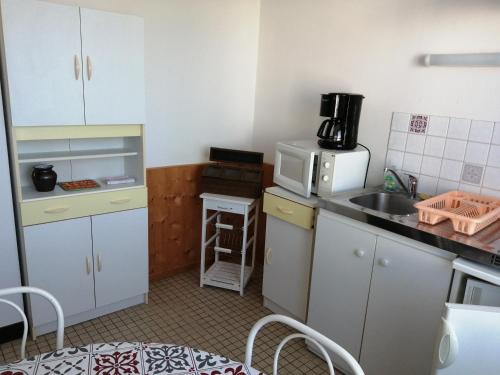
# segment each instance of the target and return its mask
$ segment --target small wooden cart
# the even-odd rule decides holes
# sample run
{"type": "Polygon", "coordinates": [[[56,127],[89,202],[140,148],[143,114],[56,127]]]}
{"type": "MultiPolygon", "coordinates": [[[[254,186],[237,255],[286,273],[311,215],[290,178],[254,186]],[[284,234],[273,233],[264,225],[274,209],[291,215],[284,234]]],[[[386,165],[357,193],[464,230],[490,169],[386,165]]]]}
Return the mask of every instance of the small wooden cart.
{"type": "Polygon", "coordinates": [[[259,206],[259,199],[255,199],[207,193],[203,193],[199,196],[203,199],[200,280],[200,286],[209,285],[239,291],[242,297],[244,293],[244,288],[248,282],[254,270],[259,206]],[[229,255],[238,255],[242,258],[237,262],[221,260],[221,254],[229,255]],[[214,257],[210,259],[208,252],[212,248],[214,252],[214,257]],[[206,264],[214,258],[213,264],[206,268],[206,264]],[[228,223],[222,223],[223,219],[229,218],[228,223]],[[241,221],[241,225],[233,224],[241,221]],[[251,257],[251,262],[246,260],[251,257]]]}

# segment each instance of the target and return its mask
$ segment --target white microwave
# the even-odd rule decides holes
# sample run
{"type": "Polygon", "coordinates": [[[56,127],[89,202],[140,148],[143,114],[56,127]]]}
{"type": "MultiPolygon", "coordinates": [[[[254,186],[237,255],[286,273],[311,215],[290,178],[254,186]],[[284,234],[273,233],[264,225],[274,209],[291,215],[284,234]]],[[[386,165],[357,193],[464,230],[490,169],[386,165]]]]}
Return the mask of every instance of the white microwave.
{"type": "Polygon", "coordinates": [[[368,151],[361,147],[351,150],[328,150],[319,148],[315,140],[306,140],[302,141],[294,141],[280,142],[276,143],[274,174],[273,182],[282,187],[305,197],[310,197],[311,193],[326,197],[335,193],[363,187],[367,170],[369,159],[368,151]]]}

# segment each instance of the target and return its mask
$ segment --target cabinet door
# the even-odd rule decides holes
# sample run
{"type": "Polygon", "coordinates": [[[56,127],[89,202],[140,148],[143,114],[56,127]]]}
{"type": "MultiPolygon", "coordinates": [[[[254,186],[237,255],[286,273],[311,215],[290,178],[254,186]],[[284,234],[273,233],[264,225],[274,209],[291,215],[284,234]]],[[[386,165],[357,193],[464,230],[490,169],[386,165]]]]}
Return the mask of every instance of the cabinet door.
{"type": "MultiPolygon", "coordinates": [[[[9,167],[9,161],[7,148],[6,135],[4,131],[3,110],[0,106],[0,182],[0,200],[2,203],[2,211],[0,223],[0,240],[1,248],[0,252],[1,256],[0,267],[0,289],[12,287],[17,287],[21,285],[20,268],[18,256],[18,252],[14,211],[12,199],[11,183],[9,167]]],[[[11,307],[4,304],[0,304],[0,328],[21,321],[21,315],[11,307]]],[[[21,307],[23,306],[22,295],[13,295],[15,296],[4,297],[14,302],[21,307]]]]}
{"type": "Polygon", "coordinates": [[[431,370],[434,344],[440,321],[441,314],[447,297],[452,273],[452,264],[450,260],[415,247],[382,237],[378,237],[376,253],[361,356],[361,365],[366,374],[381,375],[385,374],[412,375],[430,374],[431,370]]]}
{"type": "Polygon", "coordinates": [[[264,266],[263,285],[262,294],[267,298],[289,312],[296,318],[305,321],[309,286],[309,281],[312,251],[312,237],[313,231],[305,229],[272,216],[268,214],[266,226],[266,253],[264,266]]]}
{"type": "Polygon", "coordinates": [[[318,217],[315,242],[309,306],[308,325],[329,337],[350,352],[355,358],[359,358],[374,255],[376,240],[375,235],[351,225],[345,220],[341,220],[337,215],[322,211],[318,217]]]}
{"type": "MultiPolygon", "coordinates": [[[[92,265],[92,246],[90,217],[82,218],[24,227],[24,240],[27,266],[28,282],[30,286],[41,288],[53,294],[62,306],[65,317],[86,311],[91,310],[95,307],[94,292],[94,283],[92,265]]],[[[57,320],[52,305],[39,297],[33,296],[31,306],[35,326],[57,320]]]]}
{"type": "Polygon", "coordinates": [[[143,208],[107,214],[92,216],[93,254],[94,258],[96,307],[103,306],[148,292],[148,253],[147,222],[147,209],[143,208]]]}
{"type": "Polygon", "coordinates": [[[137,17],[81,8],[82,46],[82,54],[85,67],[84,80],[86,123],[91,125],[100,124],[141,124],[145,122],[144,108],[145,104],[144,95],[144,41],[143,20],[137,17]]]}
{"type": "Polygon", "coordinates": [[[1,0],[8,88],[13,125],[35,126],[40,125],[67,125],[84,124],[84,111],[82,74],[77,75],[77,70],[81,65],[80,17],[78,7],[53,4],[45,1],[27,0],[1,0]]]}

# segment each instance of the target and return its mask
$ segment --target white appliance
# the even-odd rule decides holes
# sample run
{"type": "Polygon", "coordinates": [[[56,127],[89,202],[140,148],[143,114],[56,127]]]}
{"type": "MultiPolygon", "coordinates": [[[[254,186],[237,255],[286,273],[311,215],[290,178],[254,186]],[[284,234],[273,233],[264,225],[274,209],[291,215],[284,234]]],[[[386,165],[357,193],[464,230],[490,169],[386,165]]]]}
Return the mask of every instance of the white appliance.
{"type": "Polygon", "coordinates": [[[487,306],[500,307],[500,287],[489,283],[469,278],[466,283],[466,286],[463,303],[466,304],[487,306]]]}
{"type": "Polygon", "coordinates": [[[500,282],[500,270],[461,258],[457,258],[453,261],[454,275],[449,300],[454,303],[446,304],[445,311],[442,318],[441,327],[438,333],[434,353],[434,360],[433,375],[468,375],[472,374],[491,375],[500,373],[500,357],[499,353],[500,337],[500,307],[498,307],[500,282]]]}
{"type": "Polygon", "coordinates": [[[469,375],[473,374],[492,375],[500,373],[500,357],[499,353],[500,337],[500,308],[496,307],[456,304],[446,304],[440,332],[438,336],[434,359],[433,375],[469,375]]]}
{"type": "Polygon", "coordinates": [[[276,145],[274,173],[273,181],[277,184],[304,197],[310,198],[311,193],[326,197],[335,193],[363,187],[369,160],[369,154],[367,150],[361,147],[351,150],[328,150],[319,148],[315,140],[278,142],[276,145]]]}

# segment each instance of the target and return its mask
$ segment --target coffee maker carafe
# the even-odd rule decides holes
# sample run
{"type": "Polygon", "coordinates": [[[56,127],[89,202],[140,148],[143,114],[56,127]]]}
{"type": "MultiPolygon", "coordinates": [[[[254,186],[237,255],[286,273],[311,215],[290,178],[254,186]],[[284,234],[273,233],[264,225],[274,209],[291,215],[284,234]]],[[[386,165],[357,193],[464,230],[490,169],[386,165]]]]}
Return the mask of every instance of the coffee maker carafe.
{"type": "Polygon", "coordinates": [[[322,94],[321,101],[320,116],[329,117],[329,119],[323,121],[317,133],[319,138],[318,143],[321,148],[331,149],[350,150],[355,148],[357,144],[357,135],[362,103],[364,96],[359,94],[337,93],[322,94]]]}

